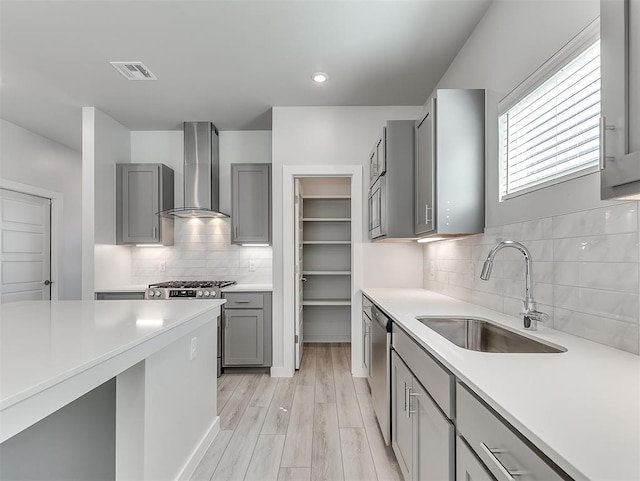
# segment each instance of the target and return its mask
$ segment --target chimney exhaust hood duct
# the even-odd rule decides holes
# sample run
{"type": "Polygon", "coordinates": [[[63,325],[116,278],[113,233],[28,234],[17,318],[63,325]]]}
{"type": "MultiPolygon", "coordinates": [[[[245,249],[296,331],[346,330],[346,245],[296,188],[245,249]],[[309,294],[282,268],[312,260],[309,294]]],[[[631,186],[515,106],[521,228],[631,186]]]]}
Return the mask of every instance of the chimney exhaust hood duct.
{"type": "Polygon", "coordinates": [[[165,217],[182,218],[223,218],[230,216],[219,211],[219,141],[217,128],[210,122],[184,122],[184,207],[164,211],[159,214],[165,217]]]}

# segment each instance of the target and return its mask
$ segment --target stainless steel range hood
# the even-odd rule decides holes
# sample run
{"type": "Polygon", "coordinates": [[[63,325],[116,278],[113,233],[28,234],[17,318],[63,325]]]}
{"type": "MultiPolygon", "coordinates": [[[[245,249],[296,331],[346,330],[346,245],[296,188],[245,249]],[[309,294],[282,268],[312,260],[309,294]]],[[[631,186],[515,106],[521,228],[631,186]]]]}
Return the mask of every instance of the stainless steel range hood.
{"type": "Polygon", "coordinates": [[[161,212],[159,214],[165,217],[192,218],[214,218],[229,217],[228,214],[220,212],[219,207],[219,141],[217,128],[210,122],[184,122],[184,207],[177,208],[161,212]]]}

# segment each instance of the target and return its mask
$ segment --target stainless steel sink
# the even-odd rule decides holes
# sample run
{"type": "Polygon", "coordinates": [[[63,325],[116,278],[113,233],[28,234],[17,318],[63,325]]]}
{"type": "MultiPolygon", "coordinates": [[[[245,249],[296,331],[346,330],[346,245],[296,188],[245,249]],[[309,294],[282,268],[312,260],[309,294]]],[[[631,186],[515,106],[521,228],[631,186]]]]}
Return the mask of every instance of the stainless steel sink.
{"type": "Polygon", "coordinates": [[[485,320],[472,318],[446,318],[418,317],[416,319],[454,344],[465,349],[482,352],[501,353],[556,353],[565,352],[566,348],[557,347],[529,338],[485,320]]]}

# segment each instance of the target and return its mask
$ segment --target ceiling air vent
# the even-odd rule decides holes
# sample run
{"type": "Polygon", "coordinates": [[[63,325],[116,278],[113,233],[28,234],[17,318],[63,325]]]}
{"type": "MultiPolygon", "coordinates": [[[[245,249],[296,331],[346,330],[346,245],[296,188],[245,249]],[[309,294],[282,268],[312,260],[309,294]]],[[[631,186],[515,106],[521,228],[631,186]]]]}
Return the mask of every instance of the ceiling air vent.
{"type": "Polygon", "coordinates": [[[138,81],[141,80],[157,80],[156,76],[141,62],[110,62],[110,64],[124,76],[128,80],[138,81]]]}

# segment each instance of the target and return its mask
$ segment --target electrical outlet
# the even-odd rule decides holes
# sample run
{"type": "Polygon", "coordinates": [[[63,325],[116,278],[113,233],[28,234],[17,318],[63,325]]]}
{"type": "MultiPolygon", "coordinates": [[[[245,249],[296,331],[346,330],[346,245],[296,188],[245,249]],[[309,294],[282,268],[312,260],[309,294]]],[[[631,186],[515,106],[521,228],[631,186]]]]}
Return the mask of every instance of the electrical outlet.
{"type": "Polygon", "coordinates": [[[160,264],[160,272],[165,272],[166,270],[166,261],[161,261],[160,264]]]}
{"type": "Polygon", "coordinates": [[[249,271],[251,272],[255,272],[256,268],[255,262],[254,260],[250,260],[249,263],[249,271]]]}
{"type": "Polygon", "coordinates": [[[197,356],[197,337],[193,337],[191,340],[190,359],[190,360],[194,360],[197,356]]]}

